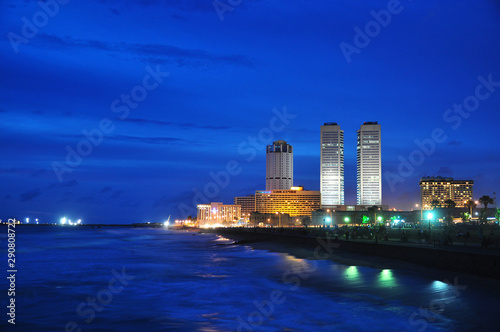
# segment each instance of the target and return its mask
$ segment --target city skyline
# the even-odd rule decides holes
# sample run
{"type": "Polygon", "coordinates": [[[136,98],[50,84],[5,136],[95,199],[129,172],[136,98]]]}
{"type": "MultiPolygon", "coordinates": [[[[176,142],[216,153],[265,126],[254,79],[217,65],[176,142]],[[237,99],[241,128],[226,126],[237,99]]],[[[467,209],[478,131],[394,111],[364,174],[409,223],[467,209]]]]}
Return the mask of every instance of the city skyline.
{"type": "Polygon", "coordinates": [[[494,195],[500,182],[497,166],[500,162],[495,134],[500,120],[500,83],[498,3],[481,0],[474,2],[440,3],[401,2],[400,11],[376,34],[363,32],[377,22],[372,14],[386,9],[387,3],[377,3],[245,2],[220,16],[210,2],[152,2],[131,1],[126,5],[111,1],[61,4],[57,12],[30,34],[26,24],[45,9],[36,2],[3,1],[0,7],[2,18],[0,52],[2,56],[0,84],[2,92],[0,99],[0,167],[2,219],[11,216],[57,222],[62,216],[94,223],[126,223],[156,221],[194,215],[202,194],[215,193],[209,200],[231,203],[235,196],[243,196],[264,188],[265,147],[280,138],[294,147],[294,184],[320,191],[321,175],[320,126],[329,120],[339,123],[344,131],[344,204],[356,204],[356,131],[363,121],[377,120],[383,127],[382,203],[401,209],[410,209],[420,201],[419,179],[425,176],[437,175],[473,179],[475,196],[494,195]]]}

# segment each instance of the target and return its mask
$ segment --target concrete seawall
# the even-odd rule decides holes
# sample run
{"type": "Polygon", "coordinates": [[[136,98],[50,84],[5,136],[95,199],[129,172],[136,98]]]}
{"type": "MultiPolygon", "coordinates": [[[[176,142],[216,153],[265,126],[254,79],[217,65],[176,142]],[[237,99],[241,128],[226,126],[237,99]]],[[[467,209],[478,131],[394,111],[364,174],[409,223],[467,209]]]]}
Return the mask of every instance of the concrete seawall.
{"type": "MultiPolygon", "coordinates": [[[[434,268],[492,278],[500,279],[500,253],[495,250],[470,250],[450,249],[439,247],[408,245],[396,243],[356,241],[337,240],[336,242],[340,245],[335,251],[342,252],[346,252],[383,257],[434,268]]],[[[280,243],[309,249],[313,250],[319,243],[316,237],[302,235],[282,234],[278,232],[257,232],[252,229],[230,229],[218,229],[209,231],[240,241],[239,243],[265,242],[280,243]]],[[[328,239],[322,238],[325,242],[328,239]]]]}

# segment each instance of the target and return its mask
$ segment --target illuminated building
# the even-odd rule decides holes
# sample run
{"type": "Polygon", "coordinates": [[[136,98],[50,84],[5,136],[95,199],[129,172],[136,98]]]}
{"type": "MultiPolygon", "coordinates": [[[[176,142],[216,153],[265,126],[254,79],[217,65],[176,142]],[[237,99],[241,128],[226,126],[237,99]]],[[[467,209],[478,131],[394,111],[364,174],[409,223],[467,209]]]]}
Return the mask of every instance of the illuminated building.
{"type": "Polygon", "coordinates": [[[289,189],[293,186],[293,147],[282,140],[278,140],[267,146],[266,151],[266,190],[289,189]]]}
{"type": "Polygon", "coordinates": [[[236,205],[240,205],[241,207],[241,211],[242,215],[249,216],[252,212],[256,211],[255,208],[255,196],[256,195],[252,194],[251,195],[239,197],[235,197],[234,200],[234,204],[236,205]]]}
{"type": "Polygon", "coordinates": [[[303,187],[292,187],[291,189],[286,190],[256,191],[255,198],[256,210],[261,213],[286,213],[293,217],[296,216],[311,216],[311,211],[319,209],[321,201],[320,196],[321,196],[320,191],[309,191],[303,190],[303,187]]]}
{"type": "Polygon", "coordinates": [[[323,207],[335,205],[344,205],[344,134],[337,123],[330,122],[321,126],[321,163],[320,180],[321,204],[323,207]]]}
{"type": "Polygon", "coordinates": [[[357,132],[357,204],[362,205],[382,205],[382,200],[381,164],[381,126],[376,122],[365,122],[357,132]]]}
{"type": "Polygon", "coordinates": [[[197,219],[201,226],[207,224],[213,225],[216,224],[231,224],[237,222],[241,217],[241,205],[226,205],[220,202],[213,202],[209,204],[197,204],[197,219]]]}
{"type": "Polygon", "coordinates": [[[432,202],[437,200],[438,204],[437,207],[446,207],[445,201],[450,200],[454,201],[457,207],[465,207],[466,202],[473,199],[473,188],[474,180],[455,180],[450,177],[439,177],[422,177],[419,183],[421,190],[421,205],[424,210],[432,209],[432,202]]]}

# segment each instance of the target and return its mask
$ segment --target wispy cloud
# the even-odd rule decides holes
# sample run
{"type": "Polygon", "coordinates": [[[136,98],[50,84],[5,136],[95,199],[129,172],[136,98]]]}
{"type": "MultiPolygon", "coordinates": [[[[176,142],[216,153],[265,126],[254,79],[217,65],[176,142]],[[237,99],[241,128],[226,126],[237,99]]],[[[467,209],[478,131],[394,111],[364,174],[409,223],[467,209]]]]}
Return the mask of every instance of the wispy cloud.
{"type": "Polygon", "coordinates": [[[226,126],[205,125],[201,125],[193,123],[184,123],[168,121],[164,121],[151,119],[137,118],[127,118],[119,121],[134,123],[152,124],[157,125],[171,126],[175,126],[183,128],[190,128],[205,129],[224,130],[229,129],[232,127],[226,126]]]}
{"type": "Polygon", "coordinates": [[[146,44],[119,42],[113,43],[87,39],[87,40],[73,38],[69,36],[62,37],[46,34],[39,34],[38,39],[45,49],[50,46],[57,49],[66,48],[93,49],[101,51],[121,53],[127,53],[140,56],[147,60],[153,58],[158,61],[175,63],[180,66],[190,65],[199,66],[201,62],[206,62],[214,64],[228,64],[249,67],[253,67],[253,63],[247,56],[235,54],[224,55],[211,53],[207,51],[199,49],[189,49],[163,44],[146,44]]]}
{"type": "MultiPolygon", "coordinates": [[[[144,137],[140,136],[120,135],[114,135],[112,136],[106,137],[107,140],[111,140],[119,142],[135,142],[155,144],[170,144],[183,143],[187,143],[192,142],[181,138],[160,136],[158,137],[144,137]]],[[[83,135],[65,134],[55,135],[58,137],[74,139],[81,139],[85,137],[83,135]]]]}
{"type": "Polygon", "coordinates": [[[21,202],[32,201],[33,199],[41,194],[41,190],[38,188],[28,191],[25,192],[19,195],[19,199],[21,202]]]}
{"type": "Polygon", "coordinates": [[[119,135],[116,135],[109,138],[116,141],[127,141],[144,143],[159,144],[171,144],[175,143],[190,142],[188,141],[183,139],[172,137],[141,137],[137,136],[119,135]]]}
{"type": "Polygon", "coordinates": [[[73,187],[79,184],[77,180],[70,180],[72,181],[67,181],[59,183],[54,183],[49,186],[48,185],[48,189],[59,188],[66,188],[73,187]]]}
{"type": "Polygon", "coordinates": [[[103,187],[100,191],[100,193],[103,193],[111,191],[112,187],[110,186],[107,186],[103,187]]]}

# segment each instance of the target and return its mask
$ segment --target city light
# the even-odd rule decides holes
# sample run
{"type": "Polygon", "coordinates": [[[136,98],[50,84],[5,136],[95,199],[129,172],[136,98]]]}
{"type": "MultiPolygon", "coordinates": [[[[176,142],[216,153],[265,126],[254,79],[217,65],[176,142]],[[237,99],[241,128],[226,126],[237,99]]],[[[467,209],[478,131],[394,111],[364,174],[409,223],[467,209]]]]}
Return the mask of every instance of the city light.
{"type": "Polygon", "coordinates": [[[26,218],[26,222],[29,223],[29,218],[26,218]]]}
{"type": "Polygon", "coordinates": [[[379,222],[382,222],[383,218],[382,216],[378,216],[377,219],[379,222]]]}
{"type": "Polygon", "coordinates": [[[65,217],[61,218],[60,221],[61,225],[65,225],[67,220],[65,217]]]}
{"type": "Polygon", "coordinates": [[[326,222],[329,222],[327,223],[331,222],[331,218],[327,217],[329,218],[326,218],[326,222]]]}
{"type": "Polygon", "coordinates": [[[344,220],[346,223],[350,221],[350,218],[349,217],[345,217],[344,220]]]}

